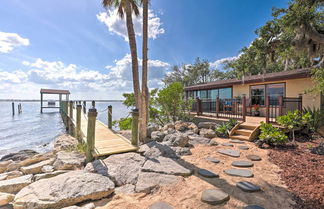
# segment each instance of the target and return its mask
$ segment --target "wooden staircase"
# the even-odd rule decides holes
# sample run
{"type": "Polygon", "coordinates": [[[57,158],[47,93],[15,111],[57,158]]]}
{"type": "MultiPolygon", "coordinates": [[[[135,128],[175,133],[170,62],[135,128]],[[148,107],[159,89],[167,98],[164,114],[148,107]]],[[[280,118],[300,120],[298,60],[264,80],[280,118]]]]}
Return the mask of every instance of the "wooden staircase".
{"type": "Polygon", "coordinates": [[[259,136],[260,130],[259,131],[260,124],[256,123],[250,123],[244,122],[236,125],[230,132],[229,137],[233,139],[243,140],[247,141],[251,141],[255,140],[259,136]]]}

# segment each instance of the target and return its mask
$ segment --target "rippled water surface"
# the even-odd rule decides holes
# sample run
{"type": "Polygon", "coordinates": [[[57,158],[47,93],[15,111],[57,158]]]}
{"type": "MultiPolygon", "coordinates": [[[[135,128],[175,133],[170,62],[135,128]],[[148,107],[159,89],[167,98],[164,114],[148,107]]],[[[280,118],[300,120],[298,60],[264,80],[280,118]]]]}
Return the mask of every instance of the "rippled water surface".
{"type": "MultiPolygon", "coordinates": [[[[31,149],[40,152],[46,151],[52,148],[54,139],[58,136],[64,133],[64,126],[60,114],[58,113],[58,109],[46,109],[42,115],[40,112],[40,102],[15,102],[16,114],[12,116],[11,102],[0,102],[0,157],[6,154],[25,149],[31,149]],[[22,113],[17,115],[17,104],[22,103],[22,113]]],[[[107,105],[113,105],[113,120],[128,116],[129,110],[120,102],[112,102],[108,103],[104,102],[97,102],[96,106],[98,113],[98,119],[107,125],[107,105]]],[[[89,107],[91,103],[87,103],[87,107],[89,107]]]]}

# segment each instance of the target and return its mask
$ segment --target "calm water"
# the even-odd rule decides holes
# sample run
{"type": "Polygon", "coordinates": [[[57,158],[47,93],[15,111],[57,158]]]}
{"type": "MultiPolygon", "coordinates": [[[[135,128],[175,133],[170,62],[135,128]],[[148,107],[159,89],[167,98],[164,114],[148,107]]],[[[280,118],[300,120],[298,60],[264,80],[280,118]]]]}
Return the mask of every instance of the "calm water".
{"type": "MultiPolygon", "coordinates": [[[[45,152],[53,147],[53,139],[64,133],[64,126],[60,114],[58,113],[58,109],[45,109],[43,114],[40,114],[40,102],[20,102],[22,105],[22,113],[17,115],[17,106],[19,102],[15,102],[16,111],[16,115],[12,116],[11,102],[0,102],[0,157],[6,154],[25,149],[31,149],[40,152],[45,152]]],[[[129,110],[120,102],[113,102],[109,103],[101,102],[97,102],[96,106],[98,113],[98,119],[107,125],[107,110],[105,110],[109,104],[113,106],[113,120],[116,120],[122,117],[126,117],[129,113],[129,110]]],[[[90,103],[87,103],[87,107],[90,108],[90,103]]]]}

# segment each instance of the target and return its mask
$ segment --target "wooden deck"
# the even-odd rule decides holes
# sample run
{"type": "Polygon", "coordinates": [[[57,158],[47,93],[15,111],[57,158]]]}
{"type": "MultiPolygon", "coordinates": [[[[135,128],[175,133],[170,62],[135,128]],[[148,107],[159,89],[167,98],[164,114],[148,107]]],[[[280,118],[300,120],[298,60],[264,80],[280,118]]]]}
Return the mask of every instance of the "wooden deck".
{"type": "MultiPolygon", "coordinates": [[[[95,146],[94,151],[93,153],[94,157],[104,156],[114,154],[132,151],[137,151],[138,147],[131,144],[129,140],[121,135],[117,134],[100,121],[96,119],[95,140],[95,146]]],[[[88,120],[86,115],[81,111],[81,132],[82,138],[86,143],[87,135],[87,129],[88,123],[87,125],[88,120]]],[[[73,108],[73,117],[72,121],[75,128],[76,125],[76,110],[77,109],[73,108]]]]}

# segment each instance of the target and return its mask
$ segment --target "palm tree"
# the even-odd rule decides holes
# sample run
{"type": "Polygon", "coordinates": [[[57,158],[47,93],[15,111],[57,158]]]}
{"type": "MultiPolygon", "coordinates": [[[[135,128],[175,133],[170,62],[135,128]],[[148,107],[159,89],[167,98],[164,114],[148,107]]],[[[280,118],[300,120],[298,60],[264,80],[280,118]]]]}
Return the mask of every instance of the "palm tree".
{"type": "Polygon", "coordinates": [[[126,15],[126,23],[128,35],[130,51],[131,51],[132,68],[133,82],[133,86],[135,99],[135,103],[137,108],[140,108],[140,99],[139,101],[140,95],[139,76],[138,69],[138,65],[137,50],[135,34],[133,25],[132,16],[133,12],[137,17],[139,15],[138,4],[138,0],[102,0],[102,3],[105,8],[109,8],[113,7],[118,9],[118,15],[122,18],[123,18],[125,13],[126,15]]]}

